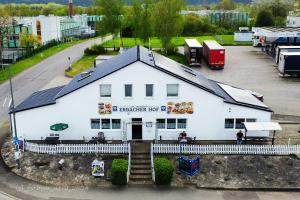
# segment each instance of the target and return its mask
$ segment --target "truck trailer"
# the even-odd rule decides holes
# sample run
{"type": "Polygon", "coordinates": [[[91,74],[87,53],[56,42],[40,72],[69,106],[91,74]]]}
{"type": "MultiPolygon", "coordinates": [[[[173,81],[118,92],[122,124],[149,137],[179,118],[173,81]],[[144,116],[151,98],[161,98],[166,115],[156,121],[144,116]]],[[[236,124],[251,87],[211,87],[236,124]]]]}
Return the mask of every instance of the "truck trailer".
{"type": "Polygon", "coordinates": [[[205,40],[203,43],[203,56],[210,68],[215,69],[223,69],[225,64],[225,48],[215,41],[213,40],[205,40]]]}
{"type": "Polygon", "coordinates": [[[300,52],[300,46],[277,46],[275,54],[275,61],[277,65],[279,62],[280,53],[283,52],[300,52]]]}
{"type": "Polygon", "coordinates": [[[258,47],[262,47],[274,45],[300,45],[300,28],[298,27],[264,27],[260,28],[254,28],[253,40],[253,46],[258,47]]]}
{"type": "Polygon", "coordinates": [[[184,53],[186,57],[187,61],[189,65],[200,65],[201,63],[202,54],[203,48],[201,44],[195,39],[185,39],[184,53]]]}
{"type": "Polygon", "coordinates": [[[287,74],[290,75],[299,77],[300,75],[300,52],[281,52],[279,59],[278,69],[280,73],[284,76],[287,74]]]}

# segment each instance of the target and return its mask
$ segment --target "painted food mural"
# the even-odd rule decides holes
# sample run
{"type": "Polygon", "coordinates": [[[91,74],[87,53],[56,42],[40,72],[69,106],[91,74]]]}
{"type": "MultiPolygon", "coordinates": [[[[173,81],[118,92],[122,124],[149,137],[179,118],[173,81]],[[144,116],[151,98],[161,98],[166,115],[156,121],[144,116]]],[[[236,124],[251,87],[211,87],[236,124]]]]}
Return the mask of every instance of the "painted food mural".
{"type": "Polygon", "coordinates": [[[167,105],[167,113],[170,114],[193,114],[194,110],[193,109],[193,102],[168,102],[167,105]]]}
{"type": "Polygon", "coordinates": [[[112,112],[112,104],[110,103],[99,103],[98,106],[98,111],[100,115],[109,114],[113,113],[112,112]]]}

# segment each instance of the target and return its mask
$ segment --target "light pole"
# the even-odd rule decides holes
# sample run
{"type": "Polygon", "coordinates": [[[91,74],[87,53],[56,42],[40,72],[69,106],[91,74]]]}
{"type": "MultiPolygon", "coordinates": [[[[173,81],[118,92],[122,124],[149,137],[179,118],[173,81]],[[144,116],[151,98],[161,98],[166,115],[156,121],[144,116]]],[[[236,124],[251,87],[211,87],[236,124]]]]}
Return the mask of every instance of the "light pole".
{"type": "Polygon", "coordinates": [[[14,97],[13,93],[13,89],[11,73],[11,65],[8,65],[9,75],[10,90],[11,96],[11,101],[12,99],[11,103],[10,110],[13,115],[13,130],[14,136],[13,140],[15,145],[16,145],[16,151],[20,150],[19,149],[17,143],[18,145],[18,137],[16,125],[15,110],[14,97]]]}

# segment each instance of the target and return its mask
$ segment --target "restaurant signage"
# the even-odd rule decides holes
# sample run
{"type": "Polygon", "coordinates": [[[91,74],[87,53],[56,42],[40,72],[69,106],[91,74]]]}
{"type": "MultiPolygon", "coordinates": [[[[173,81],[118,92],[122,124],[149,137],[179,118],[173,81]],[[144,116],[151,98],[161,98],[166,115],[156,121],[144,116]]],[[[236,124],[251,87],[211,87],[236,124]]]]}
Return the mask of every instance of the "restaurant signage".
{"type": "Polygon", "coordinates": [[[194,110],[193,109],[193,102],[168,102],[166,106],[165,105],[161,106],[151,105],[139,105],[123,106],[119,106],[113,105],[110,103],[104,103],[102,102],[98,104],[98,110],[99,114],[103,115],[106,114],[112,114],[112,112],[123,112],[127,113],[136,112],[166,112],[169,114],[193,114],[194,110]]]}

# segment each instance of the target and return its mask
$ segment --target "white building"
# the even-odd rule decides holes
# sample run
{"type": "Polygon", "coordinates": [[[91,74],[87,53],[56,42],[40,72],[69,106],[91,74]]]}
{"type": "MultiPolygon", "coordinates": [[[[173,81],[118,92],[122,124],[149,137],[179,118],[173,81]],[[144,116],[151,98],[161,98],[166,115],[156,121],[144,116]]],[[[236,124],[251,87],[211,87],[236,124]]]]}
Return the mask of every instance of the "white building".
{"type": "MultiPolygon", "coordinates": [[[[107,140],[131,140],[135,139],[150,140],[156,139],[169,140],[177,140],[180,133],[185,130],[189,137],[199,140],[235,140],[237,131],[243,129],[242,122],[269,122],[273,111],[253,96],[251,92],[213,81],[206,78],[200,73],[182,65],[170,59],[142,47],[137,46],[115,57],[100,63],[95,69],[77,76],[67,85],[37,92],[16,107],[16,122],[18,135],[28,140],[43,140],[47,137],[56,133],[50,130],[51,125],[59,123],[68,124],[68,128],[60,133],[60,140],[86,140],[96,136],[99,132],[103,132],[107,140]]],[[[268,136],[269,132],[255,132],[256,136],[268,136]]]]}
{"type": "Polygon", "coordinates": [[[76,15],[71,18],[64,16],[55,16],[51,15],[47,16],[41,15],[36,17],[17,17],[16,19],[19,24],[31,25],[33,35],[37,36],[42,44],[45,44],[49,42],[54,40],[58,41],[69,37],[92,34],[94,34],[96,30],[91,30],[91,27],[88,26],[88,15],[76,15]]]}
{"type": "Polygon", "coordinates": [[[300,17],[298,16],[287,16],[287,27],[300,27],[300,17]]]}

